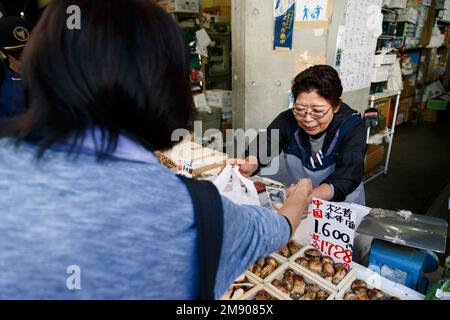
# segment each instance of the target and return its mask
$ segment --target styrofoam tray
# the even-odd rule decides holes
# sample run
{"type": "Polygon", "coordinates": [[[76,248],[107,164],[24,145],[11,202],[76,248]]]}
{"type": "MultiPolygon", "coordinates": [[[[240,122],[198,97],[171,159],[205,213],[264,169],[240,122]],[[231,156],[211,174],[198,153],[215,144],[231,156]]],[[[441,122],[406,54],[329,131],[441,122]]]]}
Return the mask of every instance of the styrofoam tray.
{"type": "Polygon", "coordinates": [[[425,296],[409,288],[397,283],[391,281],[383,277],[369,269],[365,268],[365,267],[353,262],[351,265],[354,272],[351,277],[345,279],[344,286],[339,292],[336,296],[336,300],[343,300],[344,296],[347,292],[351,290],[351,286],[354,281],[358,279],[362,280],[366,282],[369,288],[376,288],[382,291],[386,294],[391,297],[397,297],[403,300],[424,300],[425,296]]]}
{"type": "Polygon", "coordinates": [[[297,274],[303,276],[307,284],[317,284],[321,290],[326,291],[329,295],[328,300],[334,300],[337,292],[330,287],[326,285],[323,281],[317,281],[317,279],[309,274],[297,269],[293,267],[291,263],[288,263],[279,268],[266,279],[264,286],[268,288],[272,291],[277,293],[279,296],[283,297],[283,300],[293,300],[289,295],[283,292],[278,289],[273,285],[272,286],[272,281],[276,279],[281,280],[285,272],[289,269],[293,270],[297,274]]]}
{"type": "Polygon", "coordinates": [[[314,249],[314,247],[310,246],[305,246],[295,255],[290,258],[289,260],[292,265],[297,269],[303,272],[304,273],[308,274],[319,282],[323,282],[323,283],[337,292],[341,291],[344,287],[346,283],[355,273],[355,272],[352,268],[347,274],[345,278],[337,285],[336,285],[317,274],[304,267],[301,266],[295,262],[295,260],[301,257],[305,257],[305,251],[309,249],[314,249]]]}
{"type": "MultiPolygon", "coordinates": [[[[278,262],[279,266],[272,273],[276,272],[282,265],[287,264],[287,260],[279,258],[281,257],[273,254],[272,254],[267,257],[270,257],[274,259],[278,262]]],[[[252,277],[257,281],[261,283],[263,283],[266,281],[252,272],[250,270],[251,266],[246,273],[247,274],[252,277]]],[[[270,273],[268,277],[270,277],[271,274],[270,273]]],[[[255,262],[256,264],[256,261],[255,262]]]]}

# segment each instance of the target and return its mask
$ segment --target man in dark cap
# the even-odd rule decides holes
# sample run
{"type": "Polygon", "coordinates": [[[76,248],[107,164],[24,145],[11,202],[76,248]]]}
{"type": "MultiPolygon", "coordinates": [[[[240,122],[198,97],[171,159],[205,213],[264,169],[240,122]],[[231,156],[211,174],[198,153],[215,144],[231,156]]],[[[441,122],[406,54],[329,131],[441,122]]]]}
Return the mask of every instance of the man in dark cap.
{"type": "Polygon", "coordinates": [[[31,32],[31,24],[19,17],[2,17],[0,20],[0,54],[2,58],[0,65],[0,118],[16,116],[24,112],[25,108],[22,87],[22,79],[20,73],[20,63],[22,52],[27,42],[31,32]]]}

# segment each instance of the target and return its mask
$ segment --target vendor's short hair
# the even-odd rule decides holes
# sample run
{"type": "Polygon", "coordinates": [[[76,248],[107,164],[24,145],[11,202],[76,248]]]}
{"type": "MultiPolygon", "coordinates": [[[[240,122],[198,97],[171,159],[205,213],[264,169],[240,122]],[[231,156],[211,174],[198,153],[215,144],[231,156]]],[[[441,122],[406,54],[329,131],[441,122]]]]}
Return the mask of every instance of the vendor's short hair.
{"type": "Polygon", "coordinates": [[[314,91],[330,103],[335,108],[340,106],[343,89],[341,81],[338,72],[330,66],[326,65],[318,65],[309,68],[298,75],[296,77],[293,81],[292,88],[292,93],[295,99],[302,93],[308,93],[314,91]]]}
{"type": "Polygon", "coordinates": [[[153,0],[57,0],[50,3],[35,29],[23,54],[23,70],[25,95],[28,111],[21,117],[7,122],[2,127],[3,135],[13,135],[19,142],[30,137],[38,137],[42,141],[39,156],[58,141],[71,137],[72,151],[80,144],[86,131],[97,129],[103,133],[101,141],[107,141],[97,150],[97,156],[104,158],[115,151],[119,135],[123,134],[144,146],[150,151],[171,149],[176,142],[172,140],[172,133],[177,129],[189,129],[194,105],[193,101],[190,76],[190,56],[183,33],[175,21],[153,0]],[[74,4],[81,9],[81,28],[71,30],[66,23],[71,16],[65,11],[74,4]]]}

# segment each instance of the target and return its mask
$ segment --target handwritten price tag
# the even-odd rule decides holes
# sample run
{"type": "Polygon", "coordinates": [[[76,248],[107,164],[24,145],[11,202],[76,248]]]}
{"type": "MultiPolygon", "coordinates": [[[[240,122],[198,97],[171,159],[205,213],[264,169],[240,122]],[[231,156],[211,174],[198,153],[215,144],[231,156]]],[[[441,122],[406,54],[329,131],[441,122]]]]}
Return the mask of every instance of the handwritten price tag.
{"type": "Polygon", "coordinates": [[[311,235],[311,245],[322,252],[322,253],[331,257],[337,262],[343,263],[349,268],[352,261],[354,235],[356,227],[356,215],[353,211],[352,206],[344,203],[336,203],[328,202],[317,199],[313,199],[311,207],[313,228],[311,235]]]}

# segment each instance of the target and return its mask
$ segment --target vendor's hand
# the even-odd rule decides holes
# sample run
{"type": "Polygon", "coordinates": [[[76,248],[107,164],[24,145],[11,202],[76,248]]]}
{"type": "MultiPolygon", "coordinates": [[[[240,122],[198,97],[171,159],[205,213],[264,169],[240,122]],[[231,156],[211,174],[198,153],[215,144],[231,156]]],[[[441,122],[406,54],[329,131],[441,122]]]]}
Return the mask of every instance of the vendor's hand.
{"type": "Polygon", "coordinates": [[[223,166],[222,169],[227,165],[237,166],[240,168],[240,172],[243,176],[248,177],[252,176],[258,169],[258,167],[259,167],[257,158],[253,156],[250,156],[245,159],[228,159],[226,165],[223,166]]]}

